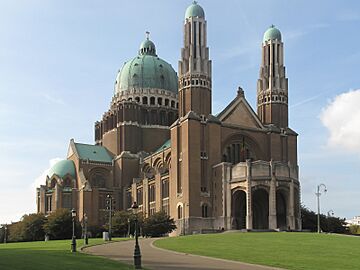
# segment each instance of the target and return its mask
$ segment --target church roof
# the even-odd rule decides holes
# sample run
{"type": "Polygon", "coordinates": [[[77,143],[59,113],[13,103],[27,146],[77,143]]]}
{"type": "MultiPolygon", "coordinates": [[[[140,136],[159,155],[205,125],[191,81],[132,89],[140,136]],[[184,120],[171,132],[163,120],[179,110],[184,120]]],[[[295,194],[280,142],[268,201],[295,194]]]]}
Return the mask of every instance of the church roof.
{"type": "Polygon", "coordinates": [[[193,1],[193,3],[186,9],[185,16],[185,20],[191,17],[194,17],[205,18],[205,13],[202,7],[195,1],[193,1]]]}
{"type": "Polygon", "coordinates": [[[165,149],[170,147],[171,145],[171,139],[170,139],[166,141],[165,141],[163,145],[158,148],[155,152],[156,153],[163,151],[165,149]]]}
{"type": "Polygon", "coordinates": [[[269,40],[276,40],[281,41],[281,33],[279,29],[277,29],[274,25],[270,25],[272,26],[264,33],[263,42],[265,42],[269,40]]]}
{"type": "Polygon", "coordinates": [[[70,175],[73,177],[75,177],[75,166],[73,161],[71,160],[60,160],[51,167],[48,173],[48,176],[51,177],[55,174],[56,175],[61,178],[69,174],[70,175]]]}
{"type": "Polygon", "coordinates": [[[114,94],[116,95],[120,94],[124,91],[135,89],[140,89],[147,88],[167,90],[177,94],[178,92],[178,78],[176,72],[170,64],[157,56],[155,44],[148,38],[140,44],[138,55],[129,61],[126,62],[118,73],[116,78],[114,94]]]}
{"type": "Polygon", "coordinates": [[[97,145],[93,145],[78,143],[74,143],[76,150],[77,153],[80,159],[85,160],[95,161],[102,162],[111,163],[113,159],[105,147],[97,145]]]}

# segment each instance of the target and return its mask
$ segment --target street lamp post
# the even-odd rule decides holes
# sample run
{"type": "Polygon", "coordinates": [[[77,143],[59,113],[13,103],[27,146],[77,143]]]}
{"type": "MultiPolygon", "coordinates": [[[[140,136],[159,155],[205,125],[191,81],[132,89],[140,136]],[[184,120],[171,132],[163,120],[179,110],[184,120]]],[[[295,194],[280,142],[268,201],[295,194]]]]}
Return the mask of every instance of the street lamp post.
{"type": "Polygon", "coordinates": [[[317,186],[317,192],[315,194],[317,197],[317,206],[318,210],[317,217],[317,232],[319,233],[321,232],[320,223],[320,197],[322,193],[321,192],[321,188],[323,188],[323,192],[326,193],[327,191],[326,185],[325,184],[321,184],[317,186]]]}
{"type": "Polygon", "coordinates": [[[88,218],[85,212],[84,216],[83,221],[84,219],[84,244],[87,245],[88,245],[88,241],[87,226],[88,218]]]}
{"type": "Polygon", "coordinates": [[[112,233],[112,215],[114,208],[115,201],[113,197],[109,194],[108,193],[106,202],[108,206],[107,205],[107,209],[109,212],[109,241],[111,241],[112,233]]]}
{"type": "Polygon", "coordinates": [[[4,244],[8,243],[7,242],[7,224],[5,224],[4,229],[4,244]]]}
{"type": "Polygon", "coordinates": [[[127,222],[128,220],[128,228],[127,237],[130,238],[130,219],[128,218],[127,222]]]}
{"type": "Polygon", "coordinates": [[[135,241],[134,258],[134,263],[135,269],[142,269],[141,264],[141,254],[139,245],[138,240],[138,219],[137,214],[138,206],[136,202],[135,201],[132,205],[132,208],[134,212],[135,216],[135,241]]]}
{"type": "Polygon", "coordinates": [[[75,230],[75,226],[76,210],[74,209],[73,208],[71,212],[72,216],[73,230],[72,234],[71,251],[72,252],[76,252],[76,241],[75,230]]]}

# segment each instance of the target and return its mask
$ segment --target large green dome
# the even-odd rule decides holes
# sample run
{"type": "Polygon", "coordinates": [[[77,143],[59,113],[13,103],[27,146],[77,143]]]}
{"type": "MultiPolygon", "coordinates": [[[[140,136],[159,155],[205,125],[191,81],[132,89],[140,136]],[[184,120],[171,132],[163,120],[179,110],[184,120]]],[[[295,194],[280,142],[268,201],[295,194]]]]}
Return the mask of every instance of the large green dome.
{"type": "Polygon", "coordinates": [[[264,33],[263,42],[265,42],[271,40],[276,40],[281,41],[281,32],[273,25],[264,33]]]}
{"type": "Polygon", "coordinates": [[[142,88],[150,88],[168,90],[178,94],[178,78],[176,73],[170,64],[160,58],[156,54],[156,49],[154,43],[148,39],[147,39],[141,43],[138,56],[127,62],[124,65],[117,76],[115,84],[115,95],[119,94],[123,91],[142,88]]]}
{"type": "Polygon", "coordinates": [[[62,178],[68,174],[75,178],[75,166],[73,161],[71,160],[61,160],[54,164],[50,169],[47,176],[52,177],[54,174],[62,178]]]}
{"type": "Polygon", "coordinates": [[[205,13],[203,9],[200,5],[199,6],[195,0],[186,10],[185,15],[185,19],[192,17],[206,18],[205,17],[205,13]]]}

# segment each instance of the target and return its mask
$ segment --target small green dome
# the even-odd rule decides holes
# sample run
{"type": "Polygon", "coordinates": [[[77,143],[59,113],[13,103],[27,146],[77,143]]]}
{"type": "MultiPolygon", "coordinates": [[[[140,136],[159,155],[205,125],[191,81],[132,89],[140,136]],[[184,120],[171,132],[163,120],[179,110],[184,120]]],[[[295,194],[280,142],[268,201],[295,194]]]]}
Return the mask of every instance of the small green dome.
{"type": "Polygon", "coordinates": [[[127,62],[124,65],[117,75],[115,86],[115,95],[119,94],[123,91],[142,88],[148,88],[161,89],[171,91],[177,94],[178,92],[178,78],[176,73],[170,64],[160,58],[156,54],[156,49],[154,43],[148,39],[141,43],[138,56],[127,62]]]}
{"type": "Polygon", "coordinates": [[[62,178],[68,174],[75,178],[75,166],[73,161],[71,160],[61,160],[53,165],[50,169],[48,173],[48,176],[51,177],[55,174],[56,175],[61,178],[62,178]]]}
{"type": "Polygon", "coordinates": [[[265,42],[269,40],[276,40],[281,41],[281,32],[273,25],[264,33],[263,42],[265,42]]]}
{"type": "Polygon", "coordinates": [[[205,18],[205,13],[203,9],[200,5],[199,6],[195,0],[186,10],[185,15],[185,21],[187,18],[194,17],[205,18]]]}
{"type": "Polygon", "coordinates": [[[155,45],[151,40],[147,39],[141,43],[139,51],[139,54],[144,55],[142,54],[147,54],[156,56],[156,50],[155,45]]]}

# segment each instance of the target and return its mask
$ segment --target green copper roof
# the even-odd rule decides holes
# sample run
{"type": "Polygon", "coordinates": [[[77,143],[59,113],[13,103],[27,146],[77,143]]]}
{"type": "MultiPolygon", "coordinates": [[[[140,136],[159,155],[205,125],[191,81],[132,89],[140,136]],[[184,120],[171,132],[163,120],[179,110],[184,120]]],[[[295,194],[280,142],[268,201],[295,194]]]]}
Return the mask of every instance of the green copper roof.
{"type": "Polygon", "coordinates": [[[205,13],[203,9],[200,5],[199,6],[195,0],[186,10],[185,15],[185,21],[187,18],[194,17],[205,18],[205,13]]]}
{"type": "Polygon", "coordinates": [[[97,145],[90,145],[86,144],[74,143],[78,154],[80,159],[94,161],[111,163],[113,159],[105,147],[97,145]]]}
{"type": "Polygon", "coordinates": [[[144,55],[146,54],[156,56],[156,50],[155,45],[152,41],[147,38],[146,40],[142,42],[140,46],[139,53],[140,55],[144,55]]]}
{"type": "Polygon", "coordinates": [[[141,44],[138,56],[127,62],[124,65],[117,76],[115,86],[115,95],[127,90],[143,88],[152,88],[168,90],[177,93],[178,91],[178,78],[176,73],[170,64],[160,58],[156,54],[156,49],[154,43],[148,39],[147,39],[141,44]]]}
{"type": "Polygon", "coordinates": [[[273,25],[264,33],[263,42],[265,42],[269,40],[276,40],[281,41],[281,32],[273,25]]]}
{"type": "Polygon", "coordinates": [[[158,148],[155,152],[156,153],[160,152],[167,148],[169,148],[171,145],[171,141],[170,139],[166,141],[163,145],[158,148]]]}
{"type": "Polygon", "coordinates": [[[54,175],[54,174],[62,178],[66,175],[69,174],[73,177],[75,177],[75,166],[73,161],[71,160],[61,160],[53,165],[50,169],[48,173],[49,178],[50,177],[54,175]]]}

